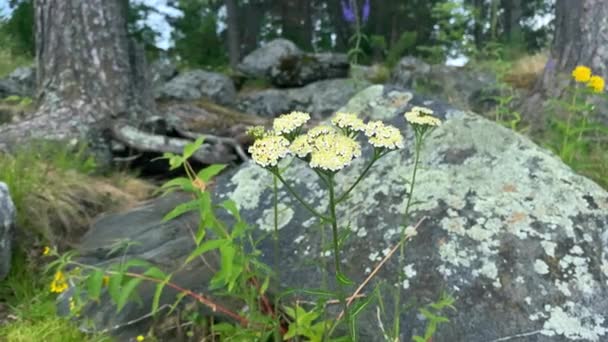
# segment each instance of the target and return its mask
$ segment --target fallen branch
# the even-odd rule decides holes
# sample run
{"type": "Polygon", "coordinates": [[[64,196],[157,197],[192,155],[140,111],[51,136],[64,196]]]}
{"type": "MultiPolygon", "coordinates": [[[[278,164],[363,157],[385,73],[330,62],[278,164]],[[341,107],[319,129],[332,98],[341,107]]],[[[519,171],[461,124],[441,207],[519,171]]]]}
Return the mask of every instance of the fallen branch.
{"type": "Polygon", "coordinates": [[[243,149],[241,145],[236,139],[232,138],[225,137],[221,137],[209,134],[200,134],[193,132],[182,130],[183,129],[174,128],[179,134],[185,137],[192,139],[196,139],[202,136],[205,140],[204,141],[212,142],[218,144],[223,144],[230,145],[235,150],[237,154],[244,162],[249,160],[248,156],[243,149]]]}

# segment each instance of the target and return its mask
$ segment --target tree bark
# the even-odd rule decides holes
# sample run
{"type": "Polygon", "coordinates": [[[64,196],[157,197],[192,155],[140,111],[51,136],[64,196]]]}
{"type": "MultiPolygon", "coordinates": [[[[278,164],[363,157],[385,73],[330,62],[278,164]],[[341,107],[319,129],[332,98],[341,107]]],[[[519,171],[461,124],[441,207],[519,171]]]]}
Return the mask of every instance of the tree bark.
{"type": "Polygon", "coordinates": [[[608,74],[608,1],[602,0],[557,0],[556,4],[555,31],[550,57],[542,75],[538,80],[532,93],[523,103],[522,111],[528,114],[533,130],[542,130],[544,123],[542,106],[547,99],[562,96],[564,89],[571,84],[571,71],[578,65],[585,65],[591,68],[594,74],[607,78],[608,74]]]}
{"type": "MultiPolygon", "coordinates": [[[[145,132],[140,129],[171,119],[158,116],[148,79],[143,46],[129,38],[127,24],[128,0],[35,0],[37,77],[38,87],[38,111],[28,120],[0,127],[0,150],[10,150],[14,146],[32,139],[85,141],[102,166],[112,163],[112,141],[117,141],[135,150],[163,152],[174,152],[176,147],[185,145],[190,139],[167,138],[167,129],[153,132],[145,132]],[[165,147],[162,141],[168,142],[165,147]]],[[[227,162],[235,158],[228,153],[222,155],[212,154],[205,160],[201,154],[199,161],[206,163],[227,162]]]]}
{"type": "Polygon", "coordinates": [[[225,0],[225,4],[227,13],[227,22],[228,42],[228,46],[230,65],[235,70],[240,60],[240,46],[238,18],[238,8],[235,0],[225,0]]]}

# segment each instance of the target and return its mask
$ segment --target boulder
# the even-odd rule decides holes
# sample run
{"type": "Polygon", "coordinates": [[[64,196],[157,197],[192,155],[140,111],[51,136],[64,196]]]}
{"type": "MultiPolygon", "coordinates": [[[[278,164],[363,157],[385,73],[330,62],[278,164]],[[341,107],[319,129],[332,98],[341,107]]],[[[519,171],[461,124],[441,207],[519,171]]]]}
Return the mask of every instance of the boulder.
{"type": "Polygon", "coordinates": [[[237,108],[244,112],[251,113],[261,116],[271,118],[295,110],[308,112],[319,118],[325,118],[330,115],[346,103],[358,91],[370,85],[367,81],[357,81],[350,79],[334,79],[315,82],[301,88],[281,89],[270,89],[248,93],[240,96],[237,102],[237,108]]]}
{"type": "Polygon", "coordinates": [[[20,67],[16,69],[4,79],[0,79],[0,99],[2,99],[11,96],[28,97],[32,97],[35,95],[36,87],[36,69],[33,67],[20,67]]]}
{"type": "MultiPolygon", "coordinates": [[[[409,222],[413,224],[426,217],[406,249],[407,266],[401,271],[394,256],[372,280],[401,291],[409,306],[401,311],[401,341],[410,341],[413,335],[423,334],[426,322],[416,309],[437,299],[445,290],[454,297],[457,310],[445,312],[451,323],[441,325],[433,338],[433,342],[472,341],[604,341],[608,339],[608,192],[590,180],[577,174],[553,155],[525,137],[472,113],[460,111],[437,102],[426,101],[405,90],[377,85],[360,92],[342,110],[360,113],[368,119],[379,119],[397,125],[407,138],[405,150],[392,153],[380,160],[338,211],[342,229],[348,225],[351,233],[343,248],[342,259],[345,274],[359,284],[398,239],[408,188],[407,180],[413,169],[414,134],[401,115],[413,105],[424,105],[432,109],[445,122],[428,137],[423,148],[409,222]],[[408,281],[396,285],[398,272],[405,272],[408,281]]],[[[147,259],[170,271],[191,251],[190,229],[195,229],[198,218],[191,214],[166,223],[160,221],[161,216],[187,197],[175,194],[154,200],[143,207],[101,219],[83,240],[79,249],[83,262],[102,265],[120,260],[122,252],[112,251],[116,241],[134,240],[125,256],[147,259]]],[[[318,222],[281,187],[280,192],[280,265],[283,288],[319,288],[324,266],[331,272],[332,255],[324,251],[318,222]]],[[[266,233],[272,230],[273,206],[270,173],[248,162],[217,178],[213,190],[215,202],[230,198],[236,202],[244,220],[255,226],[257,235],[266,237],[258,246],[266,263],[273,265],[273,243],[266,233]]],[[[139,294],[144,305],[130,304],[119,316],[105,298],[81,316],[90,319],[101,329],[121,325],[123,336],[133,336],[145,328],[146,320],[138,319],[136,328],[125,323],[149,312],[155,288],[146,286],[139,294]]],[[[283,175],[305,199],[320,211],[327,203],[327,194],[313,172],[296,160],[283,175]]],[[[374,301],[360,316],[358,327],[362,341],[384,341],[376,314],[378,303],[374,301]]],[[[193,270],[180,271],[175,279],[181,286],[205,293],[210,271],[201,261],[193,270]]],[[[363,157],[336,176],[338,192],[344,191],[361,172],[372,151],[366,146],[363,157]]],[[[385,287],[381,293],[385,307],[384,327],[392,323],[392,293],[385,287]]],[[[66,307],[69,293],[60,298],[66,307]]],[[[161,303],[171,303],[173,298],[162,298],[161,303]]],[[[208,261],[212,268],[217,261],[212,257],[208,261]]]]}
{"type": "Polygon", "coordinates": [[[328,79],[343,78],[348,77],[350,64],[346,54],[328,53],[321,53],[317,54],[300,54],[292,56],[286,56],[280,59],[279,62],[271,67],[268,72],[268,77],[273,85],[280,87],[297,87],[306,85],[319,80],[328,79]]]}
{"type": "Polygon", "coordinates": [[[4,279],[9,273],[11,264],[12,246],[14,230],[16,223],[16,210],[12,201],[7,185],[0,181],[0,281],[4,279]]]}
{"type": "Polygon", "coordinates": [[[183,73],[175,77],[156,90],[156,98],[159,100],[167,100],[190,101],[202,99],[208,99],[219,104],[230,106],[234,104],[236,97],[236,89],[231,79],[225,75],[217,73],[200,70],[192,70],[183,73]]]}
{"type": "Polygon", "coordinates": [[[258,48],[246,56],[236,69],[251,77],[258,78],[265,78],[272,67],[276,65],[280,65],[282,59],[286,57],[301,56],[303,52],[292,42],[285,39],[275,39],[258,48]]]}
{"type": "Polygon", "coordinates": [[[154,88],[157,88],[169,81],[179,73],[176,66],[170,59],[166,58],[160,58],[151,63],[150,67],[151,81],[154,88]]]}
{"type": "Polygon", "coordinates": [[[401,59],[392,72],[390,83],[426,94],[445,101],[458,108],[468,109],[478,113],[483,114],[494,109],[497,104],[496,96],[501,96],[503,92],[498,84],[495,74],[468,67],[461,67],[442,65],[430,65],[420,59],[408,56],[401,59]]]}

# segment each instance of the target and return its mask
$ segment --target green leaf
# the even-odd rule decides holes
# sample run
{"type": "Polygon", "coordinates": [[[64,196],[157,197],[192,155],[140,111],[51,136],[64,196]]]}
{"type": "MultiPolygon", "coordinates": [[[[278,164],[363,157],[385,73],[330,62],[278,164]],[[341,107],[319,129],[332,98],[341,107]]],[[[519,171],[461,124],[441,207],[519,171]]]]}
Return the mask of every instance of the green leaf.
{"type": "Polygon", "coordinates": [[[100,293],[103,286],[103,281],[104,273],[101,269],[97,269],[89,275],[86,281],[86,287],[88,296],[93,300],[99,300],[100,293]]]}
{"type": "Polygon", "coordinates": [[[217,175],[227,167],[227,165],[221,164],[213,164],[203,169],[199,172],[197,176],[202,180],[205,182],[209,182],[211,179],[217,175]]]}
{"type": "Polygon", "coordinates": [[[157,267],[150,267],[144,274],[144,275],[158,280],[162,280],[166,278],[167,276],[164,272],[157,267]]]}
{"type": "Polygon", "coordinates": [[[227,279],[232,275],[233,271],[234,259],[236,251],[233,245],[227,243],[220,247],[221,261],[221,266],[222,272],[227,279]]]}
{"type": "Polygon", "coordinates": [[[120,312],[124,307],[127,303],[128,299],[133,295],[133,291],[136,290],[137,286],[141,283],[142,279],[138,278],[132,278],[122,287],[117,303],[117,312],[120,312]]]}
{"type": "Polygon", "coordinates": [[[376,296],[369,296],[362,300],[358,300],[353,307],[350,312],[351,316],[352,319],[356,318],[373,300],[376,296]]]}
{"type": "Polygon", "coordinates": [[[218,239],[220,240],[209,240],[202,244],[193,251],[188,257],[185,262],[185,264],[186,264],[190,263],[193,259],[209,251],[220,248],[228,243],[228,241],[223,239],[218,239]]]}
{"type": "Polygon", "coordinates": [[[238,208],[236,204],[233,200],[229,199],[224,201],[219,205],[228,211],[237,221],[241,221],[241,217],[238,208]]]}
{"type": "Polygon", "coordinates": [[[189,158],[200,148],[203,143],[204,139],[204,136],[201,136],[193,142],[187,144],[184,148],[182,157],[185,160],[189,158]]]}
{"type": "Polygon", "coordinates": [[[341,284],[346,285],[351,285],[355,283],[347,277],[342,273],[337,273],[336,276],[336,278],[341,284]]]}
{"type": "Polygon", "coordinates": [[[110,278],[108,286],[108,292],[114,303],[117,304],[120,296],[121,291],[120,293],[122,282],[123,274],[121,273],[117,273],[113,275],[110,278]]]}
{"type": "Polygon", "coordinates": [[[188,202],[180,204],[177,206],[163,217],[163,222],[166,222],[184,214],[185,213],[198,209],[199,205],[199,203],[197,200],[193,200],[188,202]]]}
{"type": "Polygon", "coordinates": [[[164,194],[166,194],[177,189],[179,189],[190,192],[195,188],[192,186],[192,182],[189,178],[183,177],[179,177],[174,179],[173,179],[165,183],[161,186],[161,189],[165,190],[164,194]]]}
{"type": "Polygon", "coordinates": [[[164,288],[171,278],[171,275],[168,275],[163,281],[163,282],[157,284],[156,287],[155,293],[153,298],[152,307],[152,313],[156,313],[159,307],[160,298],[162,294],[164,288]]]}

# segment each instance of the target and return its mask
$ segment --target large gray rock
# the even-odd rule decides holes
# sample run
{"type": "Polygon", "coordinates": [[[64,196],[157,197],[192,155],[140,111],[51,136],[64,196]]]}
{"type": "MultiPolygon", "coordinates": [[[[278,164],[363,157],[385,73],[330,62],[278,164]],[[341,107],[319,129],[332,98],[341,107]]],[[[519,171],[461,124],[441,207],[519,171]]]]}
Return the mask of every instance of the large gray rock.
{"type": "Polygon", "coordinates": [[[176,66],[170,59],[166,58],[159,58],[153,62],[150,66],[151,81],[154,88],[160,87],[164,84],[169,81],[179,73],[176,66]]]}
{"type": "Polygon", "coordinates": [[[283,58],[287,57],[302,56],[302,51],[292,42],[285,39],[275,39],[258,48],[246,56],[237,68],[240,71],[251,77],[260,78],[265,78],[272,67],[280,64],[283,58]]]}
{"type": "Polygon", "coordinates": [[[189,101],[203,99],[208,99],[223,105],[233,105],[236,98],[236,89],[231,79],[225,75],[217,73],[200,70],[193,70],[182,73],[160,87],[156,92],[156,98],[159,100],[168,100],[189,101]]]}
{"type": "MultiPolygon", "coordinates": [[[[400,291],[411,307],[402,311],[401,341],[410,341],[413,334],[422,334],[425,324],[415,309],[434,300],[445,290],[455,296],[457,311],[447,311],[451,323],[439,326],[433,342],[472,341],[606,341],[608,337],[608,193],[590,180],[576,174],[553,155],[522,136],[482,117],[414,97],[410,93],[381,86],[373,86],[358,94],[342,110],[360,113],[367,118],[384,120],[400,127],[407,138],[405,151],[395,152],[380,160],[347,201],[337,209],[342,229],[348,225],[353,233],[345,244],[342,259],[346,274],[359,284],[398,238],[408,187],[407,180],[413,169],[413,135],[401,114],[413,105],[429,105],[445,122],[431,134],[422,149],[421,167],[413,196],[411,223],[427,217],[406,249],[407,267],[399,270],[395,257],[373,279],[400,291]],[[404,271],[408,277],[406,282],[396,285],[397,273],[404,271]]],[[[126,256],[144,258],[170,269],[187,254],[193,245],[187,241],[198,218],[188,215],[166,224],[159,223],[162,215],[185,198],[176,195],[156,200],[141,208],[105,218],[93,226],[80,248],[86,262],[103,264],[121,259],[121,252],[107,255],[117,240],[130,239],[139,242],[129,249],[126,256]]],[[[319,224],[281,187],[280,192],[280,264],[283,287],[318,288],[321,283],[323,266],[331,265],[332,255],[323,251],[319,224]]],[[[214,190],[216,201],[232,198],[240,208],[242,217],[256,228],[260,236],[272,230],[273,204],[270,187],[272,179],[268,172],[253,164],[246,164],[216,179],[214,190]]],[[[128,315],[116,315],[113,307],[103,300],[84,315],[103,328],[126,322],[147,313],[155,289],[148,287],[140,293],[145,306],[131,305],[127,307],[128,315]]],[[[283,175],[319,211],[327,204],[326,193],[312,171],[295,161],[283,175]]],[[[362,341],[382,341],[374,302],[361,316],[358,326],[362,341]]],[[[209,272],[201,263],[199,271],[180,271],[177,278],[181,285],[205,293],[209,272]]],[[[336,176],[338,192],[344,191],[360,173],[366,162],[364,157],[336,176]]],[[[268,238],[259,243],[266,263],[273,265],[273,242],[268,238]]],[[[385,287],[382,293],[386,307],[385,327],[390,325],[392,293],[385,287]]],[[[122,330],[127,337],[136,334],[140,327],[122,330]]],[[[369,158],[371,151],[367,147],[363,155],[369,158]]],[[[212,267],[217,261],[210,257],[212,267]]]]}
{"type": "Polygon", "coordinates": [[[279,87],[297,87],[306,85],[319,80],[327,79],[344,78],[348,76],[350,65],[346,54],[324,53],[318,54],[303,54],[283,57],[278,64],[272,66],[268,72],[268,76],[272,84],[279,87]]]}
{"type": "Polygon", "coordinates": [[[35,96],[36,86],[36,69],[33,67],[20,67],[16,69],[4,79],[0,79],[0,99],[2,99],[10,96],[31,97],[35,96]]]}
{"type": "Polygon", "coordinates": [[[248,93],[240,96],[237,102],[237,108],[244,112],[251,113],[266,117],[275,117],[281,114],[295,110],[308,112],[314,115],[318,118],[323,118],[330,115],[346,103],[358,91],[370,85],[367,81],[357,81],[350,79],[335,79],[315,82],[301,88],[283,89],[270,89],[248,93]]]}
{"type": "Polygon", "coordinates": [[[4,279],[10,271],[12,250],[13,230],[16,224],[16,211],[11,198],[7,185],[0,181],[0,281],[4,279]]]}

